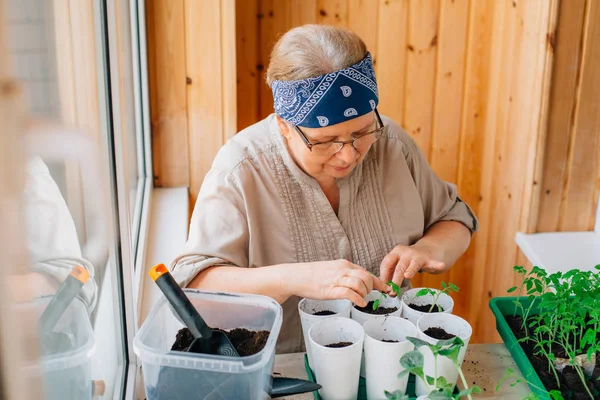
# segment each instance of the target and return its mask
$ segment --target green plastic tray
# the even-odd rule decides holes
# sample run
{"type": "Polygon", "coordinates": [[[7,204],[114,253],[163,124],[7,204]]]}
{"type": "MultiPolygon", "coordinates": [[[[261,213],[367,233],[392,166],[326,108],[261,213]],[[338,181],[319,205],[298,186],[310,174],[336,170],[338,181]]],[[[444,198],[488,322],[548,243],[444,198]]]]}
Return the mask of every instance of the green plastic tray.
{"type": "MultiPolygon", "coordinates": [[[[543,400],[550,400],[551,398],[547,390],[543,389],[544,386],[521,346],[516,337],[510,328],[504,316],[514,314],[516,297],[497,297],[491,299],[489,303],[491,309],[496,319],[496,327],[505,344],[516,363],[522,375],[529,384],[530,389],[543,400]]],[[[530,305],[531,300],[525,298],[519,301],[526,307],[530,305]]],[[[520,315],[519,309],[516,315],[520,315]]]]}
{"type": "MultiPolygon", "coordinates": [[[[415,400],[417,396],[416,397],[415,390],[415,381],[416,377],[411,373],[409,376],[406,393],[409,395],[409,400],[415,400]]],[[[358,396],[357,400],[367,400],[366,389],[366,383],[364,378],[360,377],[359,380],[359,387],[358,396]]],[[[304,356],[305,362],[305,367],[308,377],[309,381],[316,383],[316,379],[312,370],[309,364],[307,356],[304,356]]],[[[322,400],[317,390],[313,392],[314,400],[322,400]]],[[[458,393],[458,388],[455,388],[454,394],[458,393]]]]}

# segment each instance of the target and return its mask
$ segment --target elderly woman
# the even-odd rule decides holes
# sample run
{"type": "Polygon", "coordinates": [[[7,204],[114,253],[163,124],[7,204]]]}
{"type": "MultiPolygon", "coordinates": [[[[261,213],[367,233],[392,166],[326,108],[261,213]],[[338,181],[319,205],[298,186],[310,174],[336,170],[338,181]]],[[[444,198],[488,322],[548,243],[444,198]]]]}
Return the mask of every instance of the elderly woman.
{"type": "Polygon", "coordinates": [[[439,273],[447,270],[466,250],[478,223],[472,212],[458,197],[456,187],[440,180],[432,170],[415,142],[398,124],[378,113],[378,91],[371,58],[362,40],[350,31],[328,26],[307,25],[288,31],[274,47],[266,79],[273,92],[275,114],[240,132],[220,150],[201,188],[193,214],[188,241],[183,253],[172,262],[173,275],[181,285],[199,289],[252,293],[270,296],[283,305],[284,320],[277,348],[278,352],[302,351],[303,341],[297,306],[299,298],[328,299],[347,299],[360,306],[366,306],[364,298],[372,289],[389,291],[385,282],[391,280],[405,288],[416,272],[439,273]]]}

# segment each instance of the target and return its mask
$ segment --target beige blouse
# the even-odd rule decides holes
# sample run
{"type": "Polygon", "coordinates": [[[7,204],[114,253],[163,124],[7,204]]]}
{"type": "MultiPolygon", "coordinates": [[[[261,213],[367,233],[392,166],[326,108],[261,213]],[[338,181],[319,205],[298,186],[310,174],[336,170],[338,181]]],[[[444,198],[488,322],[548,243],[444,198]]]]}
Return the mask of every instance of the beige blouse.
{"type": "MultiPolygon", "coordinates": [[[[360,165],[348,176],[338,181],[340,196],[338,215],[334,212],[318,183],[299,168],[290,156],[276,122],[272,115],[236,135],[219,152],[203,183],[193,213],[188,240],[183,252],[171,264],[173,275],[180,285],[187,286],[200,271],[215,265],[232,265],[251,268],[286,263],[346,259],[378,275],[381,260],[398,244],[410,245],[419,240],[430,226],[441,220],[460,221],[473,232],[477,229],[477,221],[471,209],[458,198],[456,187],[439,179],[412,138],[392,120],[383,117],[385,128],[382,138],[374,144],[360,165]]],[[[277,346],[277,353],[303,351],[302,331],[297,306],[299,297],[292,297],[283,304],[284,318],[277,346]]]]}

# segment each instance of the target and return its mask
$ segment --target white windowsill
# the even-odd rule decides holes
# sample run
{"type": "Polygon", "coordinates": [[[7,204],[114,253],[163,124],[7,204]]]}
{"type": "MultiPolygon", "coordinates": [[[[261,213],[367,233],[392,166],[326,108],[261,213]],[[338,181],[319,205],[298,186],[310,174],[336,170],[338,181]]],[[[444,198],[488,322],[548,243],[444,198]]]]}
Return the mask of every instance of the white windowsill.
{"type": "MultiPolygon", "coordinates": [[[[147,223],[147,240],[144,247],[143,266],[142,276],[136,281],[143,286],[139,292],[141,296],[141,303],[139,309],[139,327],[142,325],[155,303],[161,296],[160,291],[149,277],[148,272],[152,266],[161,263],[168,265],[182,249],[187,239],[188,231],[188,221],[189,199],[187,186],[176,188],[155,188],[151,190],[150,210],[147,223]]],[[[133,396],[136,400],[141,400],[146,398],[141,369],[141,365],[137,365],[136,370],[131,372],[135,374],[135,384],[133,396]]],[[[128,394],[127,399],[131,399],[128,394]]]]}
{"type": "Polygon", "coordinates": [[[160,291],[149,277],[148,272],[152,266],[161,263],[168,265],[182,250],[188,236],[188,221],[189,199],[187,186],[176,188],[153,188],[152,193],[151,209],[149,217],[148,235],[145,258],[145,269],[142,276],[143,287],[140,314],[140,326],[146,318],[156,301],[160,296],[160,291]]]}

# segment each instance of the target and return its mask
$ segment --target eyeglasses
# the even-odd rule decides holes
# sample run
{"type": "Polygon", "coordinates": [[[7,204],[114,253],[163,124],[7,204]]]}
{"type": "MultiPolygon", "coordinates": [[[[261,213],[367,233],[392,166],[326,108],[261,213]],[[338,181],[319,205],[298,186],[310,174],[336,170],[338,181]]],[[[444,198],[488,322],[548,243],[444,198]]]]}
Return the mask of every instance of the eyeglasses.
{"type": "Polygon", "coordinates": [[[383,123],[377,109],[375,109],[376,120],[374,121],[377,125],[377,128],[359,136],[352,140],[346,141],[332,141],[312,143],[300,129],[298,126],[294,125],[295,129],[311,152],[317,156],[331,156],[341,151],[346,144],[351,144],[355,150],[361,148],[365,148],[376,142],[382,135],[384,128],[383,123]]]}

